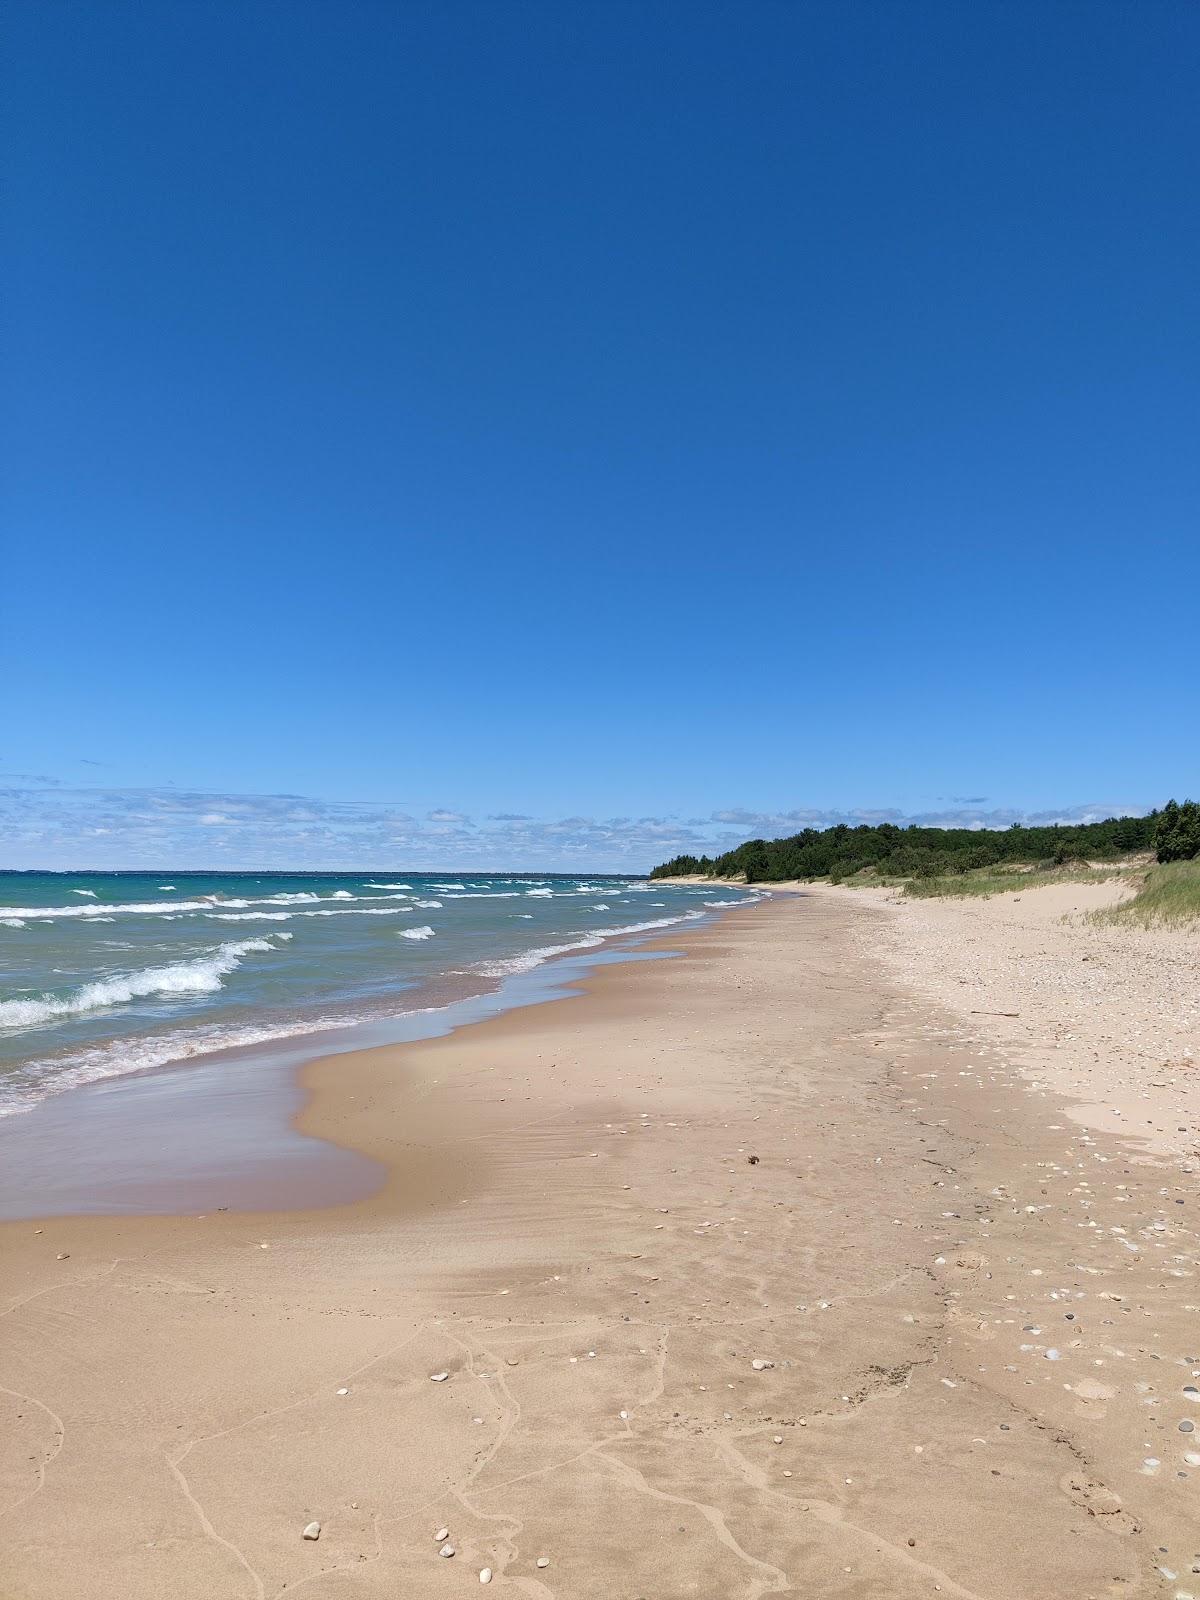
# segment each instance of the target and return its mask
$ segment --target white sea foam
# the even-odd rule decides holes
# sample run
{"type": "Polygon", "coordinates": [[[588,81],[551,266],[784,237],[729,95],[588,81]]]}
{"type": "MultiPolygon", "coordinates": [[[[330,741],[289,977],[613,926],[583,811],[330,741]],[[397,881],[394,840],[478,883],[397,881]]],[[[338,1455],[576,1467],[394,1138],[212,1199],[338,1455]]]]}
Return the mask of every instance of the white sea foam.
{"type": "Polygon", "coordinates": [[[597,911],[606,911],[610,909],[610,905],[606,903],[597,903],[590,908],[597,911]]]}
{"type": "Polygon", "coordinates": [[[449,900],[516,898],[521,897],[521,891],[458,891],[442,890],[444,897],[449,900]]]}
{"type": "Polygon", "coordinates": [[[364,886],[367,887],[388,890],[411,890],[412,885],[405,883],[383,883],[367,881],[364,886]]]}
{"type": "Polygon", "coordinates": [[[290,920],[297,913],[285,911],[248,911],[244,912],[220,913],[206,913],[208,920],[217,920],[227,922],[276,922],[290,920]]]}
{"type": "Polygon", "coordinates": [[[71,892],[77,895],[85,897],[96,898],[96,891],[89,889],[73,889],[71,892]]]}
{"type": "Polygon", "coordinates": [[[469,970],[485,976],[498,978],[532,970],[556,956],[599,946],[604,942],[599,936],[589,936],[568,943],[536,947],[513,957],[478,963],[469,970]]]}
{"type": "Polygon", "coordinates": [[[435,937],[435,930],[426,924],[422,926],[400,931],[399,936],[406,939],[420,941],[435,937]]]}
{"type": "Polygon", "coordinates": [[[171,891],[176,889],[176,885],[172,884],[158,886],[160,892],[164,892],[171,891]]]}
{"type": "Polygon", "coordinates": [[[384,908],[362,907],[347,907],[312,909],[299,909],[293,912],[292,916],[311,918],[324,918],[344,916],[395,916],[410,912],[413,908],[409,905],[397,905],[384,908]]]}
{"type": "Polygon", "coordinates": [[[222,978],[236,969],[247,954],[273,951],[269,937],[225,944],[203,957],[96,980],[65,996],[47,994],[31,999],[0,1002],[0,1027],[30,1027],[64,1016],[82,1014],[154,995],[190,995],[214,992],[222,987],[222,978]]]}
{"type": "Polygon", "coordinates": [[[385,910],[353,907],[342,904],[337,909],[296,913],[311,915],[391,915],[410,909],[408,894],[356,896],[346,891],[337,891],[327,897],[308,891],[276,895],[254,900],[213,895],[195,899],[147,903],[137,902],[108,904],[99,901],[78,905],[5,908],[12,917],[49,921],[67,918],[94,921],[111,921],[114,915],[157,916],[170,920],[197,913],[225,914],[255,906],[300,906],[335,900],[340,902],[383,899],[399,902],[385,910]]]}
{"type": "Polygon", "coordinates": [[[553,897],[554,890],[547,888],[532,888],[525,891],[526,897],[532,897],[549,898],[553,897]]]}
{"type": "MultiPolygon", "coordinates": [[[[77,905],[10,908],[9,914],[30,919],[51,920],[62,918],[96,919],[110,913],[160,915],[173,912],[209,910],[218,902],[211,897],[203,900],[108,904],[92,903],[77,905]]],[[[244,904],[247,902],[224,902],[224,904],[244,904]]]]}
{"type": "Polygon", "coordinates": [[[471,970],[490,977],[502,977],[531,970],[556,956],[600,946],[608,939],[649,931],[704,917],[703,911],[688,911],[678,916],[609,928],[585,931],[569,943],[538,947],[509,958],[476,964],[471,970]]]}
{"type": "Polygon", "coordinates": [[[105,903],[97,900],[81,905],[71,905],[7,908],[10,915],[41,920],[55,920],[63,918],[101,920],[107,915],[156,916],[171,917],[198,912],[239,910],[255,906],[284,906],[320,903],[327,900],[340,902],[379,899],[408,900],[408,895],[357,896],[345,890],[337,890],[326,896],[310,891],[287,892],[255,899],[236,898],[213,894],[183,900],[152,902],[105,903]]]}
{"type": "Polygon", "coordinates": [[[19,917],[12,917],[6,916],[0,918],[0,925],[16,929],[26,928],[27,924],[25,920],[19,917]]]}
{"type": "Polygon", "coordinates": [[[442,902],[435,899],[415,899],[412,903],[412,909],[442,909],[442,902]]]}
{"type": "Polygon", "coordinates": [[[705,912],[691,909],[676,916],[602,929],[594,930],[596,935],[602,937],[614,937],[648,931],[663,927],[671,926],[684,922],[703,918],[705,912]]]}

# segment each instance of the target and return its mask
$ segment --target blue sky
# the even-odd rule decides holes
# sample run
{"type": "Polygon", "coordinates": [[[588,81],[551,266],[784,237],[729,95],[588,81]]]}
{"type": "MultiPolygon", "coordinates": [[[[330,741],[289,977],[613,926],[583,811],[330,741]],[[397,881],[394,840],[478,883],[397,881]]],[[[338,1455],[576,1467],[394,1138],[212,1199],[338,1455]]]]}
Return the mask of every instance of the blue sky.
{"type": "Polygon", "coordinates": [[[1200,488],[1199,13],[1191,4],[692,4],[109,4],[8,8],[4,540],[0,681],[0,865],[646,865],[676,849],[861,814],[977,820],[1143,808],[1200,787],[1195,648],[1200,488]]]}

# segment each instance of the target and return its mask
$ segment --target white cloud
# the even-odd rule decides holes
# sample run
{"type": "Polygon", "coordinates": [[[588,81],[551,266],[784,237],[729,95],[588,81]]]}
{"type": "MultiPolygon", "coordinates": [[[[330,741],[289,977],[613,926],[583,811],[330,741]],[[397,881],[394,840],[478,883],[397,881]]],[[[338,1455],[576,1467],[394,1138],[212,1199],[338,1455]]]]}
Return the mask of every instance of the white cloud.
{"type": "Polygon", "coordinates": [[[1094,820],[1144,807],[1092,804],[1036,813],[968,806],[909,816],[893,809],[755,811],[744,807],[723,808],[704,817],[641,816],[540,818],[520,813],[490,814],[477,821],[465,813],[438,806],[419,821],[395,804],[321,799],[292,795],[237,795],[165,790],[69,789],[57,786],[0,788],[0,867],[202,868],[219,864],[252,868],[411,870],[570,869],[640,871],[680,853],[718,853],[752,837],[779,837],[811,827],[886,821],[984,829],[1006,827],[1015,820],[1036,823],[1094,820]]]}

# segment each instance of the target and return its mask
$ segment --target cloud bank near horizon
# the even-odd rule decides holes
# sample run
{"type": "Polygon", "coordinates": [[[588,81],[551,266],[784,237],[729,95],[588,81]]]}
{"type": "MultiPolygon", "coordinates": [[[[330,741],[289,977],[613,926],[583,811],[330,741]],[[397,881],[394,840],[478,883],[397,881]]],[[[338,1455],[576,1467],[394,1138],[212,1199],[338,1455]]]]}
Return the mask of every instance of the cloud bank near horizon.
{"type": "Polygon", "coordinates": [[[782,837],[810,827],[883,823],[998,830],[1017,822],[1035,824],[1086,822],[1121,814],[1143,814],[1145,806],[1085,804],[1039,813],[986,805],[986,797],[954,798],[945,808],[909,815],[893,808],[837,810],[805,808],[770,813],[735,806],[700,816],[541,817],[504,811],[476,818],[446,806],[411,811],[387,802],[318,799],[290,794],[220,794],[169,789],[74,788],[13,775],[0,790],[0,868],[30,869],[215,868],[438,870],[528,869],[639,872],[681,853],[716,854],[753,837],[782,837]]]}

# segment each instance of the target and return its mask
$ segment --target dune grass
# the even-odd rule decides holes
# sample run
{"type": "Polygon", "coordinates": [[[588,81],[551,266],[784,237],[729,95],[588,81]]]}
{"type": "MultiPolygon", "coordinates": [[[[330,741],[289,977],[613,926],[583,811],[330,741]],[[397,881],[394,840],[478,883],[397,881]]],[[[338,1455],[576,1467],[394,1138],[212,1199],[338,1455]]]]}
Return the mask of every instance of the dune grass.
{"type": "Polygon", "coordinates": [[[1081,863],[1028,869],[997,869],[985,868],[966,873],[907,880],[903,892],[908,896],[922,898],[951,897],[983,897],[1020,892],[1054,884],[1101,882],[1121,875],[1119,868],[1091,868],[1081,863]]]}
{"type": "Polygon", "coordinates": [[[1119,905],[1094,914],[1095,921],[1112,923],[1137,923],[1144,926],[1166,923],[1176,924],[1193,922],[1200,923],[1200,858],[1187,861],[1178,861],[1154,865],[1144,874],[1133,897],[1119,905]]]}
{"type": "Polygon", "coordinates": [[[1024,890],[1039,890],[1048,883],[1101,883],[1108,878],[1120,877],[1117,869],[1099,869],[1079,865],[1062,867],[1032,867],[1026,870],[996,870],[991,867],[981,867],[975,872],[955,872],[940,878],[910,878],[903,890],[918,899],[964,898],[968,896],[988,896],[992,894],[1017,894],[1024,890]]]}

